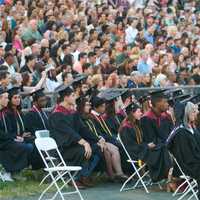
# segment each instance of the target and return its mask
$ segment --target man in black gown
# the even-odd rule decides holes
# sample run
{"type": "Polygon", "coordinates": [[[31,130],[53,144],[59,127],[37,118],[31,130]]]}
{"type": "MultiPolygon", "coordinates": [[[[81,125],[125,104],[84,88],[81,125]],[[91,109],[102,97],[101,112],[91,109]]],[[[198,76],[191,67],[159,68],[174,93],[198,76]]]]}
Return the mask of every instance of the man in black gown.
{"type": "Polygon", "coordinates": [[[46,107],[47,101],[46,97],[43,91],[45,89],[40,89],[32,93],[33,105],[32,109],[25,115],[25,129],[32,134],[33,138],[35,135],[35,131],[40,130],[48,130],[49,126],[48,121],[48,117],[47,113],[42,110],[42,108],[46,107]]]}
{"type": "Polygon", "coordinates": [[[81,122],[79,124],[79,118],[74,108],[75,104],[75,97],[73,89],[71,86],[63,86],[59,88],[58,92],[60,96],[60,103],[56,107],[51,115],[49,119],[50,135],[55,139],[63,157],[66,163],[70,165],[79,165],[83,167],[77,178],[77,185],[80,189],[82,188],[91,186],[91,182],[87,179],[93,170],[96,164],[96,160],[92,159],[95,153],[93,152],[90,144],[85,140],[84,133],[88,136],[86,128],[81,122]]]}
{"type": "Polygon", "coordinates": [[[171,160],[167,149],[165,145],[165,142],[168,136],[173,128],[173,123],[169,116],[170,115],[166,115],[166,112],[168,108],[168,104],[166,96],[164,94],[165,91],[161,90],[161,91],[152,92],[151,97],[152,109],[146,113],[144,115],[141,120],[141,126],[144,138],[143,139],[144,142],[153,145],[155,150],[160,151],[160,161],[158,164],[157,176],[154,180],[160,180],[167,177],[168,175],[169,170],[172,166],[171,160]]]}

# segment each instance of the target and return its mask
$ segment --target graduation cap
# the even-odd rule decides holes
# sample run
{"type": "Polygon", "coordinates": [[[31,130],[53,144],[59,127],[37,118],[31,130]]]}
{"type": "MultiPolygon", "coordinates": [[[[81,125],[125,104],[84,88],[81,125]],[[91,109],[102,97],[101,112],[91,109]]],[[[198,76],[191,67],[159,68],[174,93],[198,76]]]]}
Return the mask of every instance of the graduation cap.
{"type": "Polygon", "coordinates": [[[200,94],[194,96],[190,98],[189,98],[187,102],[189,101],[195,104],[196,104],[200,103],[200,94]]]}
{"type": "Polygon", "coordinates": [[[114,100],[123,95],[128,91],[126,90],[122,90],[111,88],[113,89],[108,89],[103,91],[98,94],[99,97],[103,98],[107,101],[109,102],[114,100]]]}
{"type": "Polygon", "coordinates": [[[20,87],[15,86],[11,88],[7,91],[9,95],[8,98],[11,99],[14,95],[18,95],[20,92],[20,87]]]}
{"type": "Polygon", "coordinates": [[[184,94],[179,96],[173,97],[171,97],[168,101],[169,104],[172,108],[174,106],[176,102],[180,102],[191,97],[190,96],[189,94],[184,94]]]}
{"type": "Polygon", "coordinates": [[[175,97],[183,95],[183,90],[179,89],[177,90],[169,91],[169,92],[173,98],[174,97],[175,97]]]}
{"type": "Polygon", "coordinates": [[[122,99],[122,101],[126,101],[125,100],[133,95],[133,92],[128,89],[125,89],[125,92],[121,95],[122,99]]]}
{"type": "Polygon", "coordinates": [[[81,85],[84,80],[87,79],[87,75],[83,74],[80,74],[75,76],[73,81],[72,82],[74,88],[75,88],[80,85],[81,85]]]}
{"type": "Polygon", "coordinates": [[[154,99],[167,98],[168,97],[165,92],[168,90],[166,89],[162,89],[158,90],[149,92],[151,99],[151,100],[154,99]]]}
{"type": "Polygon", "coordinates": [[[0,88],[0,95],[1,95],[7,92],[6,88],[5,90],[1,85],[0,88]]]}
{"type": "Polygon", "coordinates": [[[106,104],[106,100],[100,97],[96,96],[91,99],[91,103],[93,108],[96,108],[104,104],[105,102],[106,104]]]}
{"type": "Polygon", "coordinates": [[[38,100],[40,97],[44,97],[45,96],[44,92],[44,88],[40,88],[42,89],[39,89],[31,93],[32,97],[34,102],[38,100]]]}
{"type": "Polygon", "coordinates": [[[55,92],[57,92],[60,96],[61,97],[68,96],[74,92],[73,88],[71,84],[67,85],[62,84],[56,88],[55,92]]]}
{"type": "Polygon", "coordinates": [[[129,113],[134,112],[139,108],[141,107],[137,104],[133,102],[129,104],[125,109],[127,114],[131,114],[129,113]]]}

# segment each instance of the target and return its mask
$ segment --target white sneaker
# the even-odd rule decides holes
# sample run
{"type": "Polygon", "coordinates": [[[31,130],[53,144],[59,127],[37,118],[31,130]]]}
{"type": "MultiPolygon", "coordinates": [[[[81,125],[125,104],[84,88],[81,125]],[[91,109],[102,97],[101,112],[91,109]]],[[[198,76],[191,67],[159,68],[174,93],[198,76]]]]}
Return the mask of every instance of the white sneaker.
{"type": "Polygon", "coordinates": [[[3,181],[14,182],[14,181],[11,176],[11,173],[7,172],[3,172],[1,175],[1,176],[3,180],[3,181]]]}

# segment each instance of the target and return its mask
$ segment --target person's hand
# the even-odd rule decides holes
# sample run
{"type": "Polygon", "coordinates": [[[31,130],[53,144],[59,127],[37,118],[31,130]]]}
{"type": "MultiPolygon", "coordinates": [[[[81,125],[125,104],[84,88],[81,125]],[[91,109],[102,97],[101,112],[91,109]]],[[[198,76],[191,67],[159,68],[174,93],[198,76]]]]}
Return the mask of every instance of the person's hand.
{"type": "Polygon", "coordinates": [[[30,132],[27,132],[23,133],[22,137],[24,138],[27,137],[31,137],[31,133],[30,132]]]}
{"type": "Polygon", "coordinates": [[[90,144],[86,142],[83,144],[85,151],[85,157],[88,161],[89,160],[92,154],[92,150],[90,144]]]}
{"type": "Polygon", "coordinates": [[[105,143],[100,142],[102,143],[98,142],[97,145],[100,147],[101,151],[102,152],[103,152],[105,147],[105,143]]]}
{"type": "Polygon", "coordinates": [[[14,141],[19,142],[24,142],[24,138],[19,136],[18,135],[14,141]]]}
{"type": "Polygon", "coordinates": [[[153,143],[149,143],[148,146],[151,150],[152,149],[156,147],[156,145],[152,142],[153,143]]]}

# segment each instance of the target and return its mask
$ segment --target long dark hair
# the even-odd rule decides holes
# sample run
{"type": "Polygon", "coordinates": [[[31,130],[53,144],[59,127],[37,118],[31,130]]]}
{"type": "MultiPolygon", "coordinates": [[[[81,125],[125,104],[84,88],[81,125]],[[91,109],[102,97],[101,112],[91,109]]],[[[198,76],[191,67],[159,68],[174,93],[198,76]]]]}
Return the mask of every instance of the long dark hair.
{"type": "Polygon", "coordinates": [[[138,144],[142,143],[143,134],[140,126],[140,121],[136,120],[133,115],[133,112],[130,112],[126,118],[125,118],[121,124],[120,128],[119,129],[120,134],[123,128],[123,124],[128,122],[135,131],[136,135],[136,139],[138,144]]]}
{"type": "Polygon", "coordinates": [[[114,100],[109,102],[106,104],[106,113],[107,115],[112,117],[115,116],[116,113],[115,108],[115,101],[114,100]]]}
{"type": "Polygon", "coordinates": [[[86,119],[87,118],[89,117],[89,113],[85,113],[85,111],[84,111],[86,103],[90,101],[86,98],[80,98],[82,99],[77,99],[76,105],[77,103],[77,110],[82,117],[86,119]]]}
{"type": "MultiPolygon", "coordinates": [[[[15,95],[19,95],[20,94],[15,94],[11,96],[9,94],[9,99],[8,106],[7,107],[10,112],[14,112],[13,106],[12,103],[12,99],[15,95]]],[[[22,113],[21,109],[22,110],[21,102],[22,103],[21,101],[19,106],[17,106],[17,111],[20,113],[22,113]]],[[[20,97],[21,99],[21,96],[20,97]]]]}

